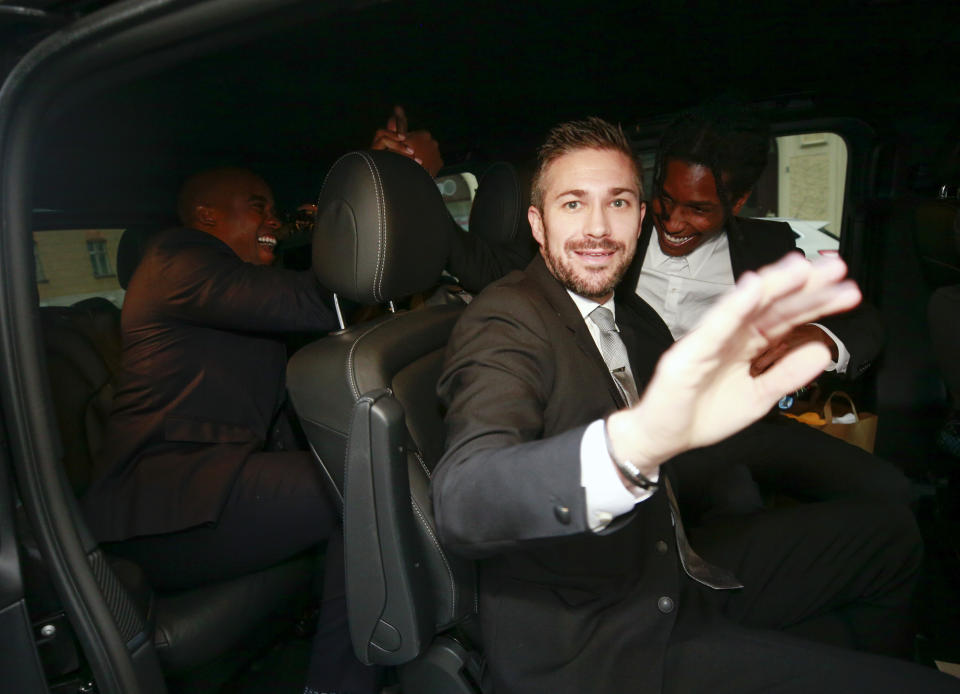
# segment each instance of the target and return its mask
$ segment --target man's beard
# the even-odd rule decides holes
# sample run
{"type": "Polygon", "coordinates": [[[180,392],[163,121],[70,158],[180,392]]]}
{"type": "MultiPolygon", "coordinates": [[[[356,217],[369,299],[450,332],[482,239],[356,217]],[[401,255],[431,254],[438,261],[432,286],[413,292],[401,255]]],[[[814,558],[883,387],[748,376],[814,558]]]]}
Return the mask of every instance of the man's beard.
{"type": "Polygon", "coordinates": [[[543,256],[550,272],[566,289],[586,298],[596,300],[606,297],[615,289],[626,272],[632,259],[632,255],[627,253],[625,245],[606,238],[594,240],[586,239],[565,242],[561,253],[554,253],[547,236],[543,256]],[[567,254],[591,250],[613,251],[620,254],[616,265],[595,271],[586,268],[581,270],[581,275],[577,274],[575,268],[568,264],[567,254]]]}

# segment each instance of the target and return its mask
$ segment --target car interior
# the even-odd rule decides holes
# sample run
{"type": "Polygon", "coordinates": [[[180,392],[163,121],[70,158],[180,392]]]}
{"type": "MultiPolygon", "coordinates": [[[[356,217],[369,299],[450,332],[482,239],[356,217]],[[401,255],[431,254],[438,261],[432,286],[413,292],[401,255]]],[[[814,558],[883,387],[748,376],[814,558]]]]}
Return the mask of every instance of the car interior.
{"type": "Polygon", "coordinates": [[[0,94],[0,317],[3,441],[0,458],[0,640],[0,675],[17,692],[301,692],[315,609],[318,557],[311,551],[254,574],[185,591],[157,592],[136,564],[108,555],[87,531],[77,505],[101,446],[120,363],[122,294],[151,233],[177,224],[174,205],[180,183],[192,172],[216,165],[247,166],[269,181],[281,211],[315,202],[317,217],[307,232],[285,224],[277,263],[314,272],[341,317],[341,329],[326,335],[290,336],[287,388],[310,448],[342,505],[352,646],[362,662],[392,667],[390,692],[429,694],[480,692],[483,655],[476,628],[475,576],[470,562],[444,551],[432,520],[430,474],[443,452],[443,422],[435,389],[449,332],[471,295],[445,272],[450,219],[494,245],[525,239],[528,175],[537,146],[552,124],[595,114],[623,125],[649,175],[659,134],[675,115],[712,97],[741,99],[772,125],[771,164],[746,206],[751,216],[803,220],[804,252],[842,255],[868,301],[879,308],[887,331],[884,352],[868,372],[852,382],[824,377],[821,390],[841,389],[880,420],[874,452],[901,467],[911,480],[927,553],[917,600],[916,661],[960,663],[960,461],[936,447],[936,434],[950,405],[927,325],[927,302],[935,289],[960,283],[960,251],[952,234],[960,206],[960,4],[913,0],[766,4],[610,1],[589,7],[567,3],[433,3],[414,0],[278,0],[26,0],[0,6],[4,82],[0,94]],[[445,164],[436,181],[412,160],[367,148],[398,103],[406,107],[411,130],[426,129],[439,141],[445,164]]]}

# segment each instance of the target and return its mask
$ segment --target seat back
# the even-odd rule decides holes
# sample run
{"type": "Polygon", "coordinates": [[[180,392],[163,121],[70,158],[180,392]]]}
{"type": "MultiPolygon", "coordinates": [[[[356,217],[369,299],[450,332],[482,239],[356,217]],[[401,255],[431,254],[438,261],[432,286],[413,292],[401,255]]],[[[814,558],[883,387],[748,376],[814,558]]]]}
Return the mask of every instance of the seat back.
{"type": "Polygon", "coordinates": [[[120,311],[108,301],[94,303],[88,300],[72,307],[41,307],[40,313],[55,412],[60,431],[64,466],[72,489],[79,497],[89,484],[93,461],[100,449],[112,402],[114,377],[119,366],[120,338],[120,311]]]}
{"type": "Polygon", "coordinates": [[[954,200],[932,200],[916,205],[914,212],[914,236],[920,261],[922,274],[928,286],[933,289],[943,286],[960,283],[960,240],[956,225],[956,221],[960,212],[960,205],[954,200]]]}
{"type": "MultiPolygon", "coordinates": [[[[404,663],[419,656],[439,633],[475,612],[475,581],[472,563],[447,554],[437,540],[429,491],[430,475],[444,448],[443,421],[436,390],[447,339],[463,306],[439,305],[383,316],[344,329],[304,347],[289,360],[287,381],[291,398],[313,450],[343,502],[349,620],[355,650],[362,662],[392,665],[404,663]]],[[[319,200],[313,250],[313,267],[320,283],[346,299],[363,304],[392,301],[431,288],[438,280],[447,258],[446,225],[451,222],[431,177],[411,160],[389,152],[355,152],[342,157],[330,170],[319,200]]]]}

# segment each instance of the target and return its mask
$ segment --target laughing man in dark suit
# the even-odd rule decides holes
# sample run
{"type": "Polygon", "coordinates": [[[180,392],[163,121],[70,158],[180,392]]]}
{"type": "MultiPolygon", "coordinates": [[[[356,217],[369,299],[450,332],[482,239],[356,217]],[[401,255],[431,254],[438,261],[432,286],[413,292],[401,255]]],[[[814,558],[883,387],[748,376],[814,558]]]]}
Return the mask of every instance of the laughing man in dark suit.
{"type": "MultiPolygon", "coordinates": [[[[529,217],[541,254],[525,269],[494,283],[470,304],[454,330],[438,389],[446,407],[447,447],[433,478],[435,512],[442,541],[452,550],[479,560],[481,621],[489,687],[495,692],[747,692],[778,687],[777,691],[958,691],[951,679],[892,659],[837,649],[743,626],[786,629],[834,612],[879,614],[907,599],[918,563],[914,537],[899,538],[905,508],[836,503],[796,506],[741,525],[732,544],[720,536],[691,549],[683,530],[664,462],[683,451],[716,442],[761,416],[782,394],[809,380],[829,362],[829,350],[819,342],[799,345],[759,375],[749,371],[753,360],[796,327],[822,314],[847,309],[859,299],[853,285],[839,282],[845,268],[838,259],[815,267],[794,256],[744,278],[690,336],[670,348],[653,372],[640,375],[632,367],[660,354],[658,316],[621,279],[634,256],[644,209],[638,166],[620,129],[594,119],[557,126],[542,149],[529,217]]],[[[853,628],[878,625],[868,620],[844,622],[853,628]]]]}
{"type": "MultiPolygon", "coordinates": [[[[245,169],[221,168],[197,173],[182,186],[178,208],[183,227],[162,231],[153,238],[131,279],[122,310],[123,349],[121,371],[103,453],[95,469],[95,480],[82,502],[91,530],[113,553],[132,558],[143,567],[153,587],[174,590],[224,580],[270,567],[330,538],[338,537],[337,511],[312,454],[299,448],[285,413],[286,332],[327,332],[339,325],[312,273],[272,267],[278,222],[271,190],[262,178],[245,169]]],[[[374,691],[377,672],[352,660],[342,607],[342,560],[337,542],[328,551],[325,596],[321,633],[338,653],[330,667],[316,666],[311,685],[320,690],[374,691]]],[[[330,648],[318,648],[318,656],[330,655],[330,648]]]]}

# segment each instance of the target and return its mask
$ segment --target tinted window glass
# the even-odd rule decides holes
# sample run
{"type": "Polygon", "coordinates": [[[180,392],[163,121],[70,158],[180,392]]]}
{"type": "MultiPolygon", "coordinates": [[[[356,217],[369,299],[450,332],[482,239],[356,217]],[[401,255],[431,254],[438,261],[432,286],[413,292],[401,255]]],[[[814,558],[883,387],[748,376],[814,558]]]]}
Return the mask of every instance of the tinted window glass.
{"type": "Polygon", "coordinates": [[[35,254],[35,264],[40,305],[71,305],[81,300],[93,297],[105,297],[119,307],[122,303],[124,292],[119,286],[115,272],[115,258],[122,229],[73,229],[34,232],[35,254]]]}
{"type": "Polygon", "coordinates": [[[478,184],[476,176],[469,172],[462,172],[437,178],[436,183],[448,210],[455,221],[466,231],[468,226],[470,211],[478,184]]]}

